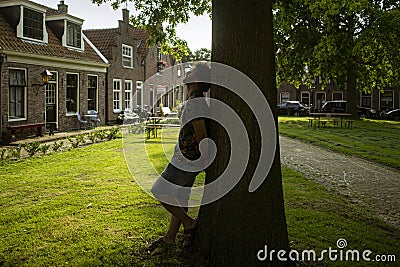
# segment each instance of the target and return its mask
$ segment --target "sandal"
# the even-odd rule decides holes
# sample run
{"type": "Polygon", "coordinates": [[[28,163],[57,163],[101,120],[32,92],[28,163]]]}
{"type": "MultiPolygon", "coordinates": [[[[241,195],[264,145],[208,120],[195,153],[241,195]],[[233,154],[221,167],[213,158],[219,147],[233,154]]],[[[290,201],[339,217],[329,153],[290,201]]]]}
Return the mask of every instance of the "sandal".
{"type": "Polygon", "coordinates": [[[169,247],[174,245],[172,244],[166,243],[163,238],[164,237],[160,237],[160,238],[152,242],[146,249],[147,253],[149,253],[153,252],[156,248],[161,247],[169,247]]]}
{"type": "Polygon", "coordinates": [[[197,228],[197,226],[194,226],[196,227],[186,230],[184,230],[183,238],[184,242],[183,244],[183,248],[187,248],[191,246],[193,242],[197,228]]]}

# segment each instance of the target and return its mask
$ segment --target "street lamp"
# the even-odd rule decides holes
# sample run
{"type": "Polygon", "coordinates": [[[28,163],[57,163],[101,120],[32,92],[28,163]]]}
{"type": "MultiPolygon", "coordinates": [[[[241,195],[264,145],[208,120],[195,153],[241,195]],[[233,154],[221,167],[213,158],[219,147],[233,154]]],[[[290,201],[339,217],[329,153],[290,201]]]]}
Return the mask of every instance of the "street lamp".
{"type": "Polygon", "coordinates": [[[51,72],[46,69],[41,73],[43,85],[46,85],[49,81],[53,75],[51,72]]]}
{"type": "Polygon", "coordinates": [[[51,72],[46,69],[41,73],[41,76],[42,84],[32,84],[32,86],[38,86],[36,87],[46,86],[50,80],[53,75],[51,72]]]}

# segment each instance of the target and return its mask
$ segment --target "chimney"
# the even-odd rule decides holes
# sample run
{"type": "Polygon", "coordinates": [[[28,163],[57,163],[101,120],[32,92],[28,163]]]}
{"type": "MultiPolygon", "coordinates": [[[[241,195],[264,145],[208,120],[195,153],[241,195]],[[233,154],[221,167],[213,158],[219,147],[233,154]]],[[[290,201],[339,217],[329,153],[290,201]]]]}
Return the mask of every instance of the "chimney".
{"type": "Polygon", "coordinates": [[[123,21],[127,23],[129,23],[129,10],[125,8],[123,10],[122,8],[123,21]]]}
{"type": "Polygon", "coordinates": [[[65,4],[63,0],[61,0],[59,4],[58,5],[58,14],[67,14],[68,12],[68,5],[65,4]]]}

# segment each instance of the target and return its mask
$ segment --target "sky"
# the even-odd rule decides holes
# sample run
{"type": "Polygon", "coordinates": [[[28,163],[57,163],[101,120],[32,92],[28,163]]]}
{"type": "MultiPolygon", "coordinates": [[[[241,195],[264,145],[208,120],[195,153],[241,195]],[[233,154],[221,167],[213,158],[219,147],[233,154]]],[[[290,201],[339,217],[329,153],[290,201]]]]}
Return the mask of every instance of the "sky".
{"type": "MultiPolygon", "coordinates": [[[[121,8],[114,11],[109,4],[104,4],[99,6],[92,4],[90,0],[67,0],[63,1],[68,5],[69,14],[85,20],[83,25],[83,29],[114,28],[118,26],[118,20],[122,20],[122,13],[121,8]]],[[[193,16],[186,25],[178,25],[177,32],[178,37],[187,41],[189,48],[193,51],[203,48],[211,49],[211,21],[207,15],[199,17],[193,16]]],[[[31,0],[34,2],[56,9],[59,2],[59,0],[31,0]]],[[[131,2],[128,6],[128,10],[133,14],[133,6],[131,2]]]]}

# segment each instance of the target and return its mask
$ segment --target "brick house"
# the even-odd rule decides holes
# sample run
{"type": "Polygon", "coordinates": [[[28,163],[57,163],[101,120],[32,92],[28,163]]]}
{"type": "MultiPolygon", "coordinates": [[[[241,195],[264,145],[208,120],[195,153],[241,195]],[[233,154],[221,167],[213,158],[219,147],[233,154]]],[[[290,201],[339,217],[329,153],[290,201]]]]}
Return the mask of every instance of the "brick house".
{"type": "Polygon", "coordinates": [[[151,110],[157,96],[155,86],[153,85],[144,87],[144,83],[147,79],[155,74],[163,67],[161,63],[168,64],[167,56],[161,53],[159,48],[155,46],[149,48],[146,44],[148,36],[145,30],[137,28],[129,23],[129,11],[123,8],[122,13],[123,19],[118,21],[118,28],[85,30],[84,33],[90,40],[107,59],[110,64],[107,74],[106,105],[106,121],[112,124],[116,122],[120,114],[127,110],[131,111],[139,106],[143,109],[151,110]]]}
{"type": "Polygon", "coordinates": [[[0,2],[0,32],[1,78],[0,87],[1,95],[0,102],[1,120],[0,131],[3,133],[7,131],[7,126],[32,124],[42,122],[55,124],[57,129],[61,131],[70,130],[79,126],[76,113],[86,114],[88,110],[96,110],[103,124],[105,117],[105,89],[106,73],[108,65],[107,61],[90,41],[82,33],[83,20],[68,14],[68,6],[61,0],[57,10],[26,0],[8,0],[0,2]],[[54,75],[46,86],[41,84],[41,73],[47,69],[54,75]]]}
{"type": "MultiPolygon", "coordinates": [[[[283,84],[278,88],[277,99],[278,103],[289,100],[297,100],[309,106],[311,105],[316,109],[320,109],[323,103],[334,100],[347,100],[346,91],[343,91],[336,88],[334,84],[328,84],[323,90],[319,84],[311,88],[310,88],[302,84],[298,89],[293,85],[283,84]]],[[[371,93],[357,92],[357,100],[358,106],[374,109],[379,112],[400,108],[400,87],[395,87],[391,88],[387,88],[382,92],[374,88],[371,93]]]]}
{"type": "MultiPolygon", "coordinates": [[[[159,83],[153,83],[147,80],[157,74],[160,74],[163,69],[175,64],[171,56],[162,53],[160,48],[156,46],[148,47],[147,42],[149,37],[146,31],[135,27],[129,23],[129,11],[126,9],[122,9],[122,20],[118,21],[118,28],[85,30],[84,33],[90,40],[107,59],[110,64],[107,75],[106,110],[106,121],[112,124],[116,122],[119,115],[125,111],[134,109],[138,107],[145,109],[154,113],[153,107],[158,106],[160,102],[165,106],[174,107],[179,93],[184,91],[182,87],[177,86],[172,91],[173,86],[168,79],[164,79],[159,83]]],[[[182,100],[182,92],[180,99],[182,100]]]]}

